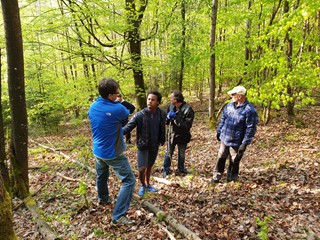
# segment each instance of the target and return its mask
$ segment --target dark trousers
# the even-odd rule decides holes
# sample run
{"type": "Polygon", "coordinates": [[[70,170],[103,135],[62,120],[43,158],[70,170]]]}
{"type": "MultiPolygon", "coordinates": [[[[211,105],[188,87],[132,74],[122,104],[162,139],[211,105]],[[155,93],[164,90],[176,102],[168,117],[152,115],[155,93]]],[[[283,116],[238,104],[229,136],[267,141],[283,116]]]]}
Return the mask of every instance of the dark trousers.
{"type": "Polygon", "coordinates": [[[167,150],[164,161],[164,172],[165,172],[169,173],[171,164],[172,157],[176,144],[178,147],[178,170],[182,171],[183,170],[185,169],[185,165],[184,167],[185,161],[185,153],[187,145],[187,143],[177,143],[173,142],[172,144],[168,145],[167,146],[167,150]]]}
{"type": "Polygon", "coordinates": [[[234,180],[238,177],[239,171],[239,167],[242,156],[237,155],[238,150],[240,146],[235,147],[227,146],[221,141],[219,150],[217,158],[217,163],[216,163],[214,175],[218,174],[221,176],[223,173],[225,168],[226,160],[229,156],[229,164],[227,174],[227,180],[234,180]]]}

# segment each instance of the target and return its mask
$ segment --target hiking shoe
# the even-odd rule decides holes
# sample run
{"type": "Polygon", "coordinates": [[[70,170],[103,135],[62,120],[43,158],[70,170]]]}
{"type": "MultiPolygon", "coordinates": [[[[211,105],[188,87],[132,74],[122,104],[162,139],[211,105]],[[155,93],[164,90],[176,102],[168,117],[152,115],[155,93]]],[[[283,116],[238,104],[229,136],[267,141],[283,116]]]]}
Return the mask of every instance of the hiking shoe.
{"type": "Polygon", "coordinates": [[[219,183],[220,179],[222,178],[222,174],[220,173],[215,173],[212,180],[211,181],[212,185],[214,183],[219,183]]]}
{"type": "Polygon", "coordinates": [[[112,200],[110,196],[107,201],[105,201],[99,200],[98,203],[99,205],[103,206],[112,204],[112,200]]]}
{"type": "Polygon", "coordinates": [[[229,175],[231,176],[227,176],[227,182],[236,182],[238,178],[238,176],[236,175],[229,175]]]}
{"type": "Polygon", "coordinates": [[[146,187],[142,186],[141,186],[138,192],[139,197],[140,196],[143,196],[144,195],[146,191],[146,187]]]}
{"type": "Polygon", "coordinates": [[[181,174],[190,174],[188,173],[190,172],[185,169],[180,169],[177,171],[181,174]]]}
{"type": "Polygon", "coordinates": [[[170,174],[169,170],[168,172],[166,171],[165,170],[163,174],[164,178],[167,178],[170,174]]]}
{"type": "Polygon", "coordinates": [[[116,225],[131,225],[135,222],[134,221],[129,219],[125,216],[122,216],[118,219],[113,219],[111,222],[111,224],[116,225]]]}
{"type": "Polygon", "coordinates": [[[157,192],[159,190],[153,187],[153,186],[149,184],[150,185],[147,185],[146,189],[147,187],[147,191],[153,192],[157,192]]]}

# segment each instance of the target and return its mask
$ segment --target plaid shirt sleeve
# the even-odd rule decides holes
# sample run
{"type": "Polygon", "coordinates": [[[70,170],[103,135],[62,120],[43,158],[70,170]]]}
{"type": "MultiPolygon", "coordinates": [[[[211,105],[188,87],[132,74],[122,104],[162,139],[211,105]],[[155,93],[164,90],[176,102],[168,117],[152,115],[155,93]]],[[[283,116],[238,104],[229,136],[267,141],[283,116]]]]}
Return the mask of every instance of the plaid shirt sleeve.
{"type": "Polygon", "coordinates": [[[246,107],[246,129],[245,133],[244,138],[242,141],[242,144],[250,144],[256,132],[258,121],[258,115],[256,109],[249,103],[246,107]]]}

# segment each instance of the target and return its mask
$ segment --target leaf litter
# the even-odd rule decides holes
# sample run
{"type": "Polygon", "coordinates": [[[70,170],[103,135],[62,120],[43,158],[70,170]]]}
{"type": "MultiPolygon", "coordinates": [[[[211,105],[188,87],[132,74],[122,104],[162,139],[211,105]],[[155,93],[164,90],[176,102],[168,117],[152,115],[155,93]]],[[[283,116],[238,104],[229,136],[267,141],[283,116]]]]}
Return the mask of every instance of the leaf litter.
{"type": "MultiPolygon", "coordinates": [[[[298,115],[305,125],[299,128],[288,124],[280,117],[274,119],[267,125],[259,124],[257,133],[252,143],[248,146],[240,166],[239,182],[210,184],[219,144],[215,138],[215,132],[208,129],[204,120],[206,113],[196,112],[196,117],[192,131],[192,140],[189,144],[186,153],[186,167],[192,173],[183,177],[175,171],[177,163],[177,149],[173,155],[172,166],[173,173],[168,179],[172,184],[165,184],[152,179],[152,184],[159,189],[157,194],[147,194],[144,199],[161,209],[192,231],[198,234],[201,239],[259,239],[259,233],[267,231],[268,239],[320,239],[320,200],[320,179],[319,175],[320,143],[318,113],[320,109],[315,107],[298,115]],[[258,222],[266,225],[264,231],[258,222]]],[[[178,239],[186,239],[184,236],[143,207],[140,199],[135,196],[127,213],[129,218],[134,219],[136,223],[132,226],[115,227],[110,224],[112,211],[114,204],[102,207],[97,204],[95,181],[95,174],[85,169],[61,155],[59,151],[63,152],[72,158],[85,163],[94,169],[94,161],[91,154],[91,136],[88,122],[84,121],[81,127],[65,129],[62,133],[32,139],[37,142],[55,148],[56,152],[41,148],[35,144],[29,144],[29,166],[30,190],[37,202],[43,218],[62,239],[169,239],[163,227],[167,229],[178,239]],[[85,186],[84,194],[79,194],[79,179],[85,186]],[[71,181],[60,176],[62,175],[76,180],[71,181]]],[[[20,239],[42,239],[36,228],[29,213],[21,204],[20,200],[14,199],[14,219],[15,231],[20,239]]],[[[152,176],[162,178],[162,166],[166,147],[161,146],[152,176]]],[[[112,172],[109,182],[110,195],[115,199],[121,184],[112,172]]],[[[136,157],[136,147],[130,144],[126,152],[133,169],[137,170],[136,157]]],[[[135,193],[139,186],[138,177],[135,193]]]]}

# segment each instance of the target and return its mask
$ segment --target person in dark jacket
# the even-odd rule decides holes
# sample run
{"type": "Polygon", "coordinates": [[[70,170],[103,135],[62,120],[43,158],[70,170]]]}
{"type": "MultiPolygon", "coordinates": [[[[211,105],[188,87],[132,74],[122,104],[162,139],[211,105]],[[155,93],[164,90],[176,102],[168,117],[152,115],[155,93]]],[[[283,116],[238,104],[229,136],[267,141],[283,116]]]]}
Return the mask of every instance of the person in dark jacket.
{"type": "MultiPolygon", "coordinates": [[[[122,94],[118,94],[117,97],[117,101],[118,101],[129,110],[130,114],[132,114],[135,110],[135,106],[129,102],[128,102],[124,100],[123,99],[122,94]]],[[[131,134],[129,131],[126,135],[125,133],[126,139],[126,143],[131,144],[131,134]]],[[[122,123],[122,127],[124,126],[129,122],[129,118],[126,118],[122,123]]]]}
{"type": "Polygon", "coordinates": [[[232,102],[226,105],[217,128],[217,140],[221,141],[215,169],[213,175],[212,183],[218,183],[222,177],[224,170],[227,157],[229,156],[229,165],[227,173],[227,182],[236,181],[238,177],[240,161],[242,158],[248,144],[250,144],[256,132],[258,121],[258,115],[256,110],[252,104],[248,102],[246,95],[247,91],[243,86],[237,86],[227,93],[232,96],[232,102]]]}
{"type": "Polygon", "coordinates": [[[158,91],[150,91],[147,96],[147,107],[140,111],[136,113],[128,123],[123,129],[124,134],[132,131],[136,126],[136,144],[138,149],[137,154],[139,173],[139,179],[142,185],[139,190],[138,193],[139,196],[143,196],[146,191],[153,192],[157,192],[157,189],[153,187],[150,183],[150,179],[152,167],[154,164],[158,153],[159,145],[163,145],[165,142],[165,129],[166,113],[158,107],[160,105],[162,97],[158,91]]]}
{"type": "Polygon", "coordinates": [[[187,145],[191,139],[191,135],[190,130],[192,126],[194,118],[194,112],[191,106],[184,101],[184,97],[180,91],[172,91],[170,98],[171,102],[167,110],[167,119],[166,124],[169,125],[167,148],[167,150],[164,161],[164,177],[167,177],[170,173],[171,160],[176,144],[178,147],[178,172],[184,174],[189,174],[185,167],[185,153],[187,145]]]}

